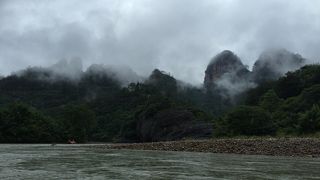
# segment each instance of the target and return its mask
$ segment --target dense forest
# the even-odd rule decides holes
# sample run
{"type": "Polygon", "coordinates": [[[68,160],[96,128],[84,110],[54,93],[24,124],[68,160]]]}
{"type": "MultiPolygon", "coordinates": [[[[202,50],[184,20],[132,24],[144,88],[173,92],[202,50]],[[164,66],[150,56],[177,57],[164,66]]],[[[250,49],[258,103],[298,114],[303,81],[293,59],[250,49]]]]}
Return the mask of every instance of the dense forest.
{"type": "MultiPolygon", "coordinates": [[[[227,76],[228,80],[239,82],[239,78],[249,85],[241,91],[234,93],[225,93],[230,91],[218,81],[219,77],[226,79],[225,73],[230,71],[223,72],[223,76],[214,73],[214,78],[209,77],[212,73],[207,68],[205,82],[203,87],[194,87],[176,79],[166,72],[155,69],[148,78],[139,81],[126,84],[121,83],[108,69],[101,69],[97,71],[90,67],[84,72],[80,71],[76,78],[71,78],[48,68],[29,68],[0,79],[0,143],[19,143],[66,142],[70,139],[74,139],[78,142],[96,141],[103,142],[142,142],[176,140],[187,138],[202,138],[249,135],[266,135],[279,136],[292,135],[296,136],[317,134],[320,130],[320,65],[306,65],[297,70],[287,72],[283,75],[261,68],[261,61],[257,61],[260,69],[253,72],[244,69],[242,64],[235,59],[235,63],[226,65],[235,73],[227,76]],[[273,78],[265,78],[265,72],[271,73],[273,78]]],[[[236,57],[230,52],[224,52],[211,61],[215,63],[226,62],[221,60],[236,57]]],[[[299,56],[295,56],[298,61],[302,60],[299,56]]],[[[208,67],[216,66],[211,63],[208,67]]]]}

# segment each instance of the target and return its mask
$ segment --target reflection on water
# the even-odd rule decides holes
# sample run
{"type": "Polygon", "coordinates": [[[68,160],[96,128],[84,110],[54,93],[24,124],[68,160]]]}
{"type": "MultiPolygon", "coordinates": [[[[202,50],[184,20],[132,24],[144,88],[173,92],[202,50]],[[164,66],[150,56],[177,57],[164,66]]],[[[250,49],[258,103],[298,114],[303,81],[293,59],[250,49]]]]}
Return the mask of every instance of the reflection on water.
{"type": "Polygon", "coordinates": [[[8,145],[0,144],[0,179],[105,179],[208,179],[309,179],[316,179],[320,178],[320,158],[300,158],[280,157],[258,156],[234,155],[202,153],[168,152],[142,151],[116,150],[105,150],[101,146],[65,145],[8,145]]]}

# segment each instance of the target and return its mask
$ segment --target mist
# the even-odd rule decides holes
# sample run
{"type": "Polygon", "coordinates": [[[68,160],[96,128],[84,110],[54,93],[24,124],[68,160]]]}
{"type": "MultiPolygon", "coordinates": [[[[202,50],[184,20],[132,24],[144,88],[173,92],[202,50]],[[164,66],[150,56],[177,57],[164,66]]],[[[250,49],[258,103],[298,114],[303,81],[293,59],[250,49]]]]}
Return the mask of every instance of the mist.
{"type": "Polygon", "coordinates": [[[250,81],[247,79],[236,78],[234,73],[226,73],[215,82],[217,88],[221,90],[220,91],[219,94],[223,97],[228,99],[229,98],[233,99],[236,95],[238,95],[243,92],[251,88],[253,88],[257,86],[258,85],[254,82],[250,81]]]}
{"type": "MultiPolygon", "coordinates": [[[[7,75],[14,71],[31,66],[40,66],[47,67],[54,66],[62,59],[71,59],[78,58],[82,60],[84,70],[93,64],[102,64],[112,67],[128,67],[139,76],[148,76],[154,68],[158,68],[169,72],[176,78],[194,84],[202,84],[205,69],[212,57],[223,50],[228,49],[236,52],[244,64],[248,65],[250,70],[262,51],[271,48],[285,48],[289,51],[300,54],[311,62],[319,62],[320,53],[318,49],[320,45],[320,1],[308,0],[304,1],[296,0],[289,1],[281,0],[258,1],[252,0],[164,0],[158,1],[136,0],[95,0],[91,1],[61,0],[52,1],[48,0],[1,0],[0,5],[0,74],[7,75]]],[[[75,77],[76,71],[68,71],[69,75],[75,77]]],[[[126,79],[119,76],[118,79],[126,79]]]]}

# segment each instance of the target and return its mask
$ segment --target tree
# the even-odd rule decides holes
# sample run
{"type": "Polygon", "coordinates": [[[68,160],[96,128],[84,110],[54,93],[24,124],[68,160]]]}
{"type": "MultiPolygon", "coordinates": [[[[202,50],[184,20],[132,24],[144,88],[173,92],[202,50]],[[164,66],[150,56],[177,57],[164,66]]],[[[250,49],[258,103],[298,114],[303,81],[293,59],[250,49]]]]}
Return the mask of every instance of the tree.
{"type": "Polygon", "coordinates": [[[66,135],[68,139],[73,139],[77,141],[78,142],[83,142],[87,141],[91,133],[91,130],[95,127],[96,123],[96,120],[95,113],[86,106],[84,105],[69,105],[64,108],[63,114],[63,118],[62,116],[64,126],[66,131],[66,135]]]}
{"type": "Polygon", "coordinates": [[[286,98],[296,96],[300,94],[303,90],[312,86],[320,83],[320,65],[318,64],[316,65],[307,65],[296,71],[287,73],[286,76],[279,79],[276,84],[275,89],[280,98],[286,98]]]}
{"type": "Polygon", "coordinates": [[[259,102],[262,95],[263,95],[274,87],[275,81],[267,81],[254,88],[250,89],[243,93],[244,99],[244,103],[247,105],[258,105],[259,102]]]}
{"type": "Polygon", "coordinates": [[[165,72],[157,69],[155,69],[150,76],[146,82],[146,84],[148,84],[152,85],[157,88],[157,89],[162,95],[172,97],[176,96],[177,92],[177,83],[176,79],[171,76],[165,72]]]}
{"type": "Polygon", "coordinates": [[[299,121],[300,133],[314,133],[318,131],[320,131],[320,109],[319,105],[315,104],[314,104],[311,109],[307,111],[304,113],[300,114],[299,121]]]}
{"type": "Polygon", "coordinates": [[[270,112],[274,112],[275,111],[281,106],[282,101],[283,100],[279,98],[273,89],[271,89],[263,95],[260,99],[259,106],[264,109],[270,112]]]}
{"type": "Polygon", "coordinates": [[[229,112],[222,118],[215,123],[216,127],[215,128],[220,130],[221,134],[232,136],[241,135],[262,135],[273,134],[275,131],[275,127],[272,121],[270,113],[259,107],[251,106],[239,106],[229,112]]]}
{"type": "Polygon", "coordinates": [[[16,103],[9,105],[1,111],[0,116],[0,131],[1,133],[0,138],[0,142],[21,143],[50,142],[55,141],[59,141],[59,134],[55,133],[56,125],[54,120],[50,118],[45,116],[41,113],[35,109],[25,104],[19,103],[16,103]]]}

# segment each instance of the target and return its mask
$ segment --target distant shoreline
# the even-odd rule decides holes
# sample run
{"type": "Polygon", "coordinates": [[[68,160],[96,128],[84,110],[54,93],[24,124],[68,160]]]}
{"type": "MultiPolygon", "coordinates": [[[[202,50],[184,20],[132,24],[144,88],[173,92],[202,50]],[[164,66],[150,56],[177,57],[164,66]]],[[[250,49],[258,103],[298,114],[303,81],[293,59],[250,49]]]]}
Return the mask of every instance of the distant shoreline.
{"type": "Polygon", "coordinates": [[[243,139],[228,138],[226,139],[219,139],[197,140],[190,140],[174,141],[164,142],[142,143],[132,143],[110,144],[105,145],[104,148],[109,149],[119,149],[142,150],[174,151],[196,152],[217,153],[245,154],[246,155],[259,155],[282,156],[309,157],[320,157],[320,138],[251,138],[243,139]]]}

